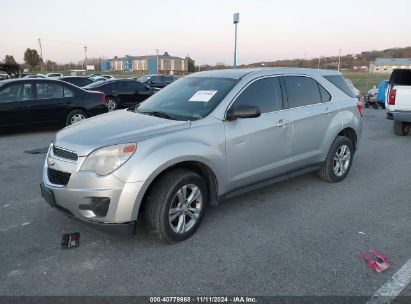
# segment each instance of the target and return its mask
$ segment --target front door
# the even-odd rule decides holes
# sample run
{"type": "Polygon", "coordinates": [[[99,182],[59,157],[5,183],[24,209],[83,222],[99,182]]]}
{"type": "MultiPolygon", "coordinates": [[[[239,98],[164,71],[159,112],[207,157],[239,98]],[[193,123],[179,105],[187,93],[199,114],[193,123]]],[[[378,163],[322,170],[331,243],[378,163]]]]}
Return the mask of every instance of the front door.
{"type": "Polygon", "coordinates": [[[238,119],[234,121],[225,121],[226,148],[227,162],[227,190],[234,190],[243,186],[251,185],[286,173],[290,158],[291,125],[288,108],[283,105],[282,92],[279,77],[266,77],[254,81],[246,86],[246,87],[235,100],[233,106],[241,105],[256,106],[260,109],[261,116],[256,118],[238,119]]]}
{"type": "Polygon", "coordinates": [[[9,126],[28,125],[33,122],[34,118],[31,114],[30,107],[33,101],[34,97],[32,86],[31,82],[22,82],[18,81],[20,82],[5,85],[0,88],[0,126],[9,126]]]}

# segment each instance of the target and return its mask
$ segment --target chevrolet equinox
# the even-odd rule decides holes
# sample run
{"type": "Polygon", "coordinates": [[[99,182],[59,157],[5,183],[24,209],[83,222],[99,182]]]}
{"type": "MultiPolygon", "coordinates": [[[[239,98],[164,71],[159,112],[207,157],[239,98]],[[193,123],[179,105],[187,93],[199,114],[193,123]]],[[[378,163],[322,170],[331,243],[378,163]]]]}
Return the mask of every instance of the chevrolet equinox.
{"type": "Polygon", "coordinates": [[[328,182],[339,182],[346,177],[352,164],[362,127],[362,106],[339,73],[335,71],[288,68],[270,68],[266,69],[245,69],[202,72],[179,79],[134,108],[116,111],[83,121],[59,131],[51,144],[45,161],[41,191],[43,197],[52,206],[70,216],[110,233],[133,234],[138,215],[142,218],[151,234],[167,242],[177,242],[188,238],[198,229],[208,204],[215,204],[220,200],[306,172],[317,171],[320,178],[328,182]]]}

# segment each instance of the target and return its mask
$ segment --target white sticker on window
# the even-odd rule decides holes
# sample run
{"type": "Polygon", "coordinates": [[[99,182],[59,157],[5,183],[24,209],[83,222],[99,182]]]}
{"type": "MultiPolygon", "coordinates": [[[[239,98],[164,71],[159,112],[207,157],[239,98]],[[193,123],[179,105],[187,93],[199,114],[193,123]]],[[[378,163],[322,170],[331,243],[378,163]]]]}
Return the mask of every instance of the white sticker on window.
{"type": "Polygon", "coordinates": [[[191,102],[209,102],[214,95],[219,91],[216,90],[199,90],[188,100],[191,102]]]}

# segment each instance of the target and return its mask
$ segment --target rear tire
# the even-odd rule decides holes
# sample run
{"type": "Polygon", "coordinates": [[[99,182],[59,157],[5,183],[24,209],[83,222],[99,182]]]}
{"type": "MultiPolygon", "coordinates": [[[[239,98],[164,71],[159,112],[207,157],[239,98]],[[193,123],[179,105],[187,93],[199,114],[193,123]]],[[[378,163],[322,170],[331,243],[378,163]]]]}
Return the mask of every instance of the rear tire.
{"type": "Polygon", "coordinates": [[[372,107],[375,109],[378,109],[378,104],[377,103],[373,103],[372,107]]]}
{"type": "Polygon", "coordinates": [[[323,180],[330,183],[340,182],[347,176],[351,167],[353,160],[354,153],[354,149],[353,144],[350,139],[344,136],[338,136],[334,141],[331,146],[328,153],[325,161],[322,165],[318,172],[318,176],[323,180]]]}
{"type": "Polygon", "coordinates": [[[118,102],[117,98],[111,96],[106,98],[106,103],[105,103],[107,108],[108,108],[109,111],[113,111],[117,109],[118,107],[118,102]]]}
{"type": "Polygon", "coordinates": [[[393,130],[395,135],[400,136],[405,136],[409,134],[410,130],[410,128],[411,124],[409,123],[397,121],[394,121],[393,126],[393,130]]]}
{"type": "Polygon", "coordinates": [[[144,217],[148,231],[154,236],[168,243],[172,243],[182,241],[193,235],[199,226],[205,210],[208,200],[205,182],[201,176],[194,172],[186,169],[176,169],[164,174],[152,187],[145,203],[144,217]]]}
{"type": "Polygon", "coordinates": [[[68,126],[83,120],[87,118],[87,114],[82,110],[74,110],[70,112],[69,113],[66,118],[66,126],[68,126]]]}

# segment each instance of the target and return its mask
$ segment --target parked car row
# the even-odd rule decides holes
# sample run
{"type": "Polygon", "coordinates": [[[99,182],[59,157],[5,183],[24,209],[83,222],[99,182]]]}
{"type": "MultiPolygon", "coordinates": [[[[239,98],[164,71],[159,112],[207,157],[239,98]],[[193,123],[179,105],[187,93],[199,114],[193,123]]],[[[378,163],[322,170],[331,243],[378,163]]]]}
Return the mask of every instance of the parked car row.
{"type": "Polygon", "coordinates": [[[94,82],[87,77],[73,76],[66,76],[57,80],[48,78],[24,78],[16,80],[12,79],[0,81],[0,127],[27,126],[35,124],[47,124],[54,123],[70,125],[91,116],[104,113],[110,110],[115,110],[119,108],[136,106],[159,90],[132,79],[116,79],[94,82]]]}
{"type": "Polygon", "coordinates": [[[0,81],[0,129],[20,126],[49,125],[70,125],[90,117],[107,112],[106,102],[104,93],[87,91],[78,87],[59,80],[35,78],[37,79],[25,78],[0,81]]]}
{"type": "Polygon", "coordinates": [[[106,105],[109,110],[115,110],[119,108],[134,106],[140,103],[155,93],[159,89],[152,88],[144,84],[133,79],[116,79],[114,80],[109,80],[102,82],[98,82],[92,83],[84,87],[85,90],[92,91],[103,92],[106,96],[106,105]]]}

